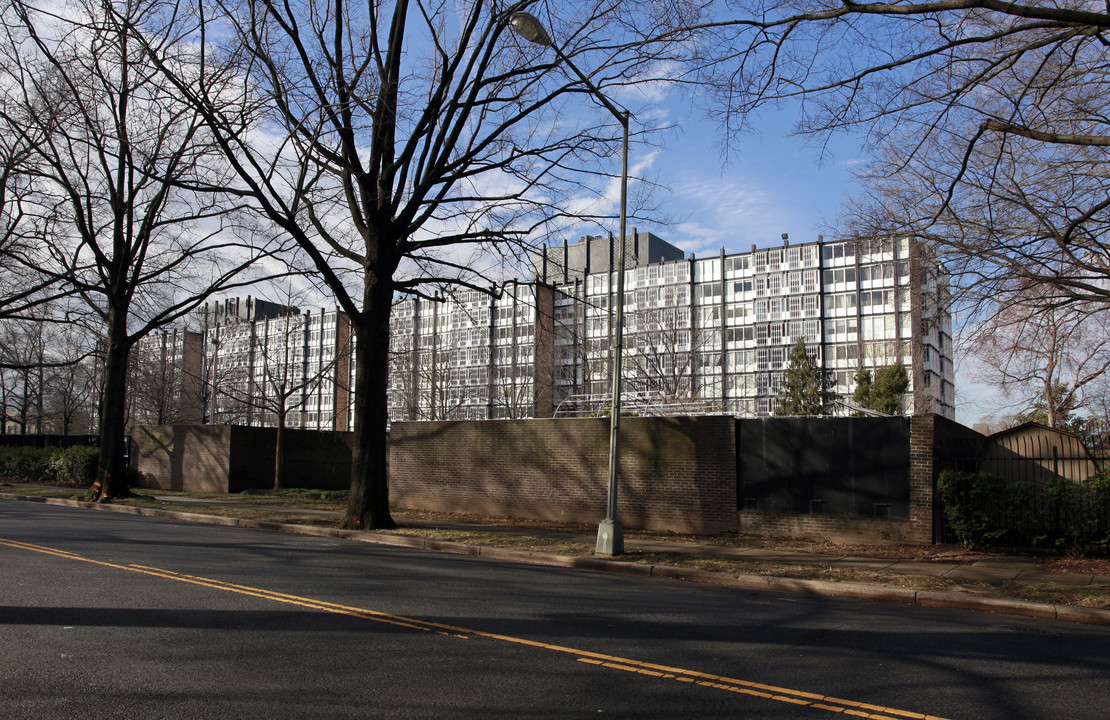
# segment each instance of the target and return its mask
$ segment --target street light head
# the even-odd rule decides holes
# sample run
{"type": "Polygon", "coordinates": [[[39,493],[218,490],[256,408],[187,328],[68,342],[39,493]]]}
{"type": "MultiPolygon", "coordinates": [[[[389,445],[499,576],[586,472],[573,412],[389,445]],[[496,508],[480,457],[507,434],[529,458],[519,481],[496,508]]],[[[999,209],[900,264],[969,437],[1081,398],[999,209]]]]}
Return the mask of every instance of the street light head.
{"type": "Polygon", "coordinates": [[[541,22],[530,13],[522,11],[512,12],[509,18],[509,22],[514,31],[525,40],[542,46],[549,47],[553,46],[553,42],[541,22]]]}

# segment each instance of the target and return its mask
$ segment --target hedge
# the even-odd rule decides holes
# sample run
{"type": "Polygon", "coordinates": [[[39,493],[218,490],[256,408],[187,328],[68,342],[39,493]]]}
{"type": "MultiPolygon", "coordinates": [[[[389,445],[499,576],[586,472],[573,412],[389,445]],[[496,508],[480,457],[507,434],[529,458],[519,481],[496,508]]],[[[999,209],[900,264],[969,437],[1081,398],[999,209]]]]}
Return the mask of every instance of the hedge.
{"type": "Polygon", "coordinates": [[[34,483],[89,485],[94,481],[97,467],[98,448],[83,446],[76,446],[64,449],[52,448],[10,447],[0,448],[0,477],[34,483]]]}
{"type": "Polygon", "coordinates": [[[1059,478],[1043,481],[1007,481],[989,474],[946,471],[939,476],[937,487],[948,525],[960,541],[967,547],[1004,545],[1055,549],[1063,552],[1110,551],[1110,473],[1104,473],[1083,483],[1059,478]]]}

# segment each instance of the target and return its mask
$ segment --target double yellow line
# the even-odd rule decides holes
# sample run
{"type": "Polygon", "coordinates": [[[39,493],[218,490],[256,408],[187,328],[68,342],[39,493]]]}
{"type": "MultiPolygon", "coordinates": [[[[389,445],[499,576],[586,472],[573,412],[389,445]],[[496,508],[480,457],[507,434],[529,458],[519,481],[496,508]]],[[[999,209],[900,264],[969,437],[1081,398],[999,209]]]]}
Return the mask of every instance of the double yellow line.
{"type": "Polygon", "coordinates": [[[586,664],[751,696],[772,701],[804,706],[849,716],[879,720],[945,720],[935,716],[732,678],[650,663],[515,637],[404,617],[367,609],[344,605],[140,565],[96,560],[62,550],[1,538],[0,546],[42,553],[58,557],[239,594],[285,604],[373,621],[419,631],[432,632],[464,639],[479,638],[512,643],[570,655],[586,664]]]}

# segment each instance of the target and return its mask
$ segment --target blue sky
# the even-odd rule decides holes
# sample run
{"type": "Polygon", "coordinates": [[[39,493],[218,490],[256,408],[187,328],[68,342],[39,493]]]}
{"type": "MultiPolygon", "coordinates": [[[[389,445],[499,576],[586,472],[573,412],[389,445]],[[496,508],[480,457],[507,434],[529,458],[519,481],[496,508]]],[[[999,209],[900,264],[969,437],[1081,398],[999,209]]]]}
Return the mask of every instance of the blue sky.
{"type": "MultiPolygon", "coordinates": [[[[864,159],[857,137],[834,136],[823,153],[805,138],[788,135],[797,114],[787,110],[763,112],[757,119],[755,132],[739,137],[726,159],[721,144],[720,129],[683,99],[670,99],[659,111],[679,128],[663,135],[659,147],[631,146],[630,173],[654,180],[665,188],[650,199],[659,204],[659,222],[636,220],[629,223],[641,231],[650,231],[689,252],[715,255],[723,246],[728,253],[748,251],[753,244],[759,247],[781,244],[781,235],[786,232],[793,243],[813,242],[819,234],[831,236],[842,201],[857,186],[850,168],[864,159]]],[[[606,193],[610,212],[617,214],[617,189],[614,183],[606,193]]],[[[597,232],[597,227],[583,227],[581,233],[597,232]]],[[[629,201],[635,203],[636,189],[631,189],[629,201]]]]}
{"type": "Polygon", "coordinates": [[[694,115],[682,119],[683,130],[659,153],[655,164],[661,180],[672,189],[667,208],[681,220],[677,226],[658,229],[689,252],[716,252],[723,246],[729,252],[748,251],[753,243],[760,247],[781,244],[781,235],[786,232],[794,243],[811,242],[834,225],[843,200],[856,184],[849,167],[860,160],[858,143],[851,137],[835,137],[832,152],[824,155],[803,138],[786,136],[794,120],[788,110],[760,115],[759,132],[743,136],[726,161],[719,143],[718,128],[694,115]]]}

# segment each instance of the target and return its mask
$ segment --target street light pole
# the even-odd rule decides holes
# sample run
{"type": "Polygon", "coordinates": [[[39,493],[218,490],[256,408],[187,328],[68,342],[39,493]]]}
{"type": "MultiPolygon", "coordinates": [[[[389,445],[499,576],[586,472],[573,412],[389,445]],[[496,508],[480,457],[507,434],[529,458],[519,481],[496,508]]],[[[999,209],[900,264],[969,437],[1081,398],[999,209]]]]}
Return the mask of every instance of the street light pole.
{"type": "Polygon", "coordinates": [[[609,455],[609,469],[606,518],[600,523],[595,551],[600,554],[613,555],[623,554],[623,529],[617,518],[617,506],[622,388],[622,367],[625,287],[626,217],[627,198],[629,114],[626,110],[623,114],[623,137],[620,203],[619,240],[617,258],[617,306],[615,312],[615,335],[613,349],[613,369],[611,385],[612,390],[609,455]]]}
{"type": "Polygon", "coordinates": [[[617,505],[620,450],[621,386],[623,339],[623,317],[625,288],[624,275],[627,210],[628,158],[630,111],[618,109],[582,71],[553,42],[540,21],[529,13],[521,11],[509,15],[509,23],[516,33],[529,42],[552,48],[558,58],[571,68],[582,82],[598,100],[621,124],[623,131],[621,178],[617,284],[612,376],[608,483],[606,517],[599,525],[596,547],[597,554],[614,555],[624,554],[623,529],[617,518],[617,505]]]}

